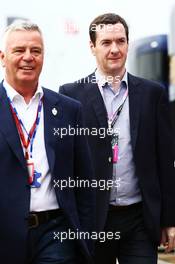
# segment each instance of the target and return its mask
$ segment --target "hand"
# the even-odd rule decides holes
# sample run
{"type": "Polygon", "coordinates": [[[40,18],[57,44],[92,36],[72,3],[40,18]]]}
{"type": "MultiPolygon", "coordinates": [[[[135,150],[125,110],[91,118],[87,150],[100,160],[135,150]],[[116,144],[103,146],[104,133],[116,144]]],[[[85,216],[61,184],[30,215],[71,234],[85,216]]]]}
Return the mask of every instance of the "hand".
{"type": "Polygon", "coordinates": [[[175,248],[175,227],[165,227],[167,228],[163,228],[162,230],[161,241],[161,245],[162,243],[164,247],[165,245],[165,253],[167,253],[171,251],[175,248]]]}

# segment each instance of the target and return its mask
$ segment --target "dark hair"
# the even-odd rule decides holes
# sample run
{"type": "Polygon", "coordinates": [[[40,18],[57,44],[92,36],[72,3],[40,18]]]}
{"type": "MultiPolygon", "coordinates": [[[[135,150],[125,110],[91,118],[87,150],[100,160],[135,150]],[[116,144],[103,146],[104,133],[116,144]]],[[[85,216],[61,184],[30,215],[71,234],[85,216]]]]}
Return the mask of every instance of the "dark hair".
{"type": "Polygon", "coordinates": [[[114,13],[105,13],[95,18],[91,23],[89,27],[89,33],[90,39],[95,46],[96,38],[96,30],[93,29],[95,28],[99,25],[103,25],[112,24],[120,23],[124,26],[126,34],[127,42],[129,42],[129,29],[127,24],[125,20],[120,16],[114,13]]]}

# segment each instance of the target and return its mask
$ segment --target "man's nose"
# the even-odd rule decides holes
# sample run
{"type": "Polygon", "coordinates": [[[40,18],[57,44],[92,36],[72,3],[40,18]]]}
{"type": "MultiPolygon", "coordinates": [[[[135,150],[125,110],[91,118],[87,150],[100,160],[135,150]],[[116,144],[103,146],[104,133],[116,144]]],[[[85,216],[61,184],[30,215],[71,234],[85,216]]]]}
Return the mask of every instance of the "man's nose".
{"type": "Polygon", "coordinates": [[[23,55],[23,59],[26,60],[30,60],[28,61],[33,60],[33,56],[30,50],[26,50],[23,55]]]}
{"type": "Polygon", "coordinates": [[[119,50],[118,46],[116,42],[113,42],[111,46],[111,53],[117,53],[119,50]]]}

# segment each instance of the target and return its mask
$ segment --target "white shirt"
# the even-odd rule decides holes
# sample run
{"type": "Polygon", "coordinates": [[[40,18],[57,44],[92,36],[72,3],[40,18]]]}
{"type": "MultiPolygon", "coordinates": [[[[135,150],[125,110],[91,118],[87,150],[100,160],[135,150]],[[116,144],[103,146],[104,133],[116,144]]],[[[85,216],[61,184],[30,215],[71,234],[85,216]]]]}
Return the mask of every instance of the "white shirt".
{"type": "MultiPolygon", "coordinates": [[[[31,188],[30,211],[43,211],[55,209],[59,208],[56,196],[55,191],[53,186],[51,186],[51,175],[50,171],[47,157],[46,153],[44,137],[44,114],[43,107],[42,105],[40,121],[38,126],[34,140],[33,145],[32,157],[34,162],[34,169],[38,172],[42,174],[42,175],[39,181],[42,185],[38,188],[31,188]]],[[[12,102],[17,111],[19,116],[23,123],[28,133],[32,126],[35,121],[39,102],[40,99],[43,95],[43,89],[39,84],[34,95],[31,99],[27,105],[22,95],[21,95],[12,87],[11,87],[5,80],[3,84],[6,90],[8,96],[12,102]]],[[[26,140],[27,138],[26,132],[23,130],[26,140]]],[[[26,149],[23,148],[24,154],[26,149]]],[[[23,175],[19,175],[19,177],[23,177],[23,175]]]]}

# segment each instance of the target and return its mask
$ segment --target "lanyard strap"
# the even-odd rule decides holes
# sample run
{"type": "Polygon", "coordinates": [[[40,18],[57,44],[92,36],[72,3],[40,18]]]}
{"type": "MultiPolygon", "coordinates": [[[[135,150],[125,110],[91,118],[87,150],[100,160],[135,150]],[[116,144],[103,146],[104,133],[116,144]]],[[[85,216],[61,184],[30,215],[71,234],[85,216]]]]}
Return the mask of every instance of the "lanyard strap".
{"type": "Polygon", "coordinates": [[[114,113],[111,118],[108,118],[108,122],[109,128],[113,128],[117,120],[118,119],[121,112],[123,108],[123,107],[128,95],[128,89],[127,89],[123,97],[122,101],[123,101],[122,103],[114,113]]]}
{"type": "Polygon", "coordinates": [[[37,111],[36,118],[29,132],[28,134],[28,132],[19,116],[18,112],[17,111],[9,97],[8,98],[9,102],[11,111],[17,128],[19,134],[23,147],[25,150],[25,159],[27,160],[29,159],[28,148],[30,144],[30,156],[32,159],[33,144],[37,129],[40,121],[42,105],[43,97],[41,97],[38,106],[37,111]],[[26,140],[24,135],[23,128],[27,135],[27,140],[26,140]]]}

